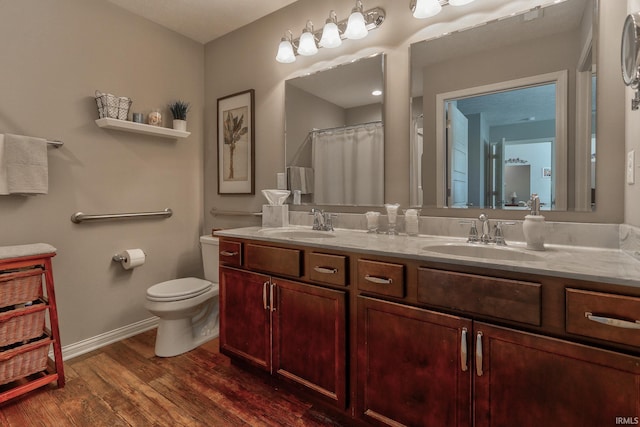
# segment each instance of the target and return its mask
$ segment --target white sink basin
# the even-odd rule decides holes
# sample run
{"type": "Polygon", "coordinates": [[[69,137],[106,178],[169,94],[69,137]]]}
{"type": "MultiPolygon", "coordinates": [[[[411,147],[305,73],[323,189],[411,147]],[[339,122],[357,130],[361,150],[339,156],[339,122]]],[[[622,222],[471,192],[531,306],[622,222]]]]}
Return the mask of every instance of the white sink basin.
{"type": "Polygon", "coordinates": [[[535,254],[507,247],[486,246],[479,244],[446,244],[442,245],[424,246],[422,250],[441,254],[465,257],[478,258],[494,260],[517,261],[542,261],[541,257],[535,254]]]}
{"type": "Polygon", "coordinates": [[[336,236],[330,232],[325,231],[307,230],[303,230],[283,229],[281,230],[275,229],[271,230],[265,230],[263,233],[271,237],[284,238],[314,239],[323,238],[333,238],[336,236]]]}

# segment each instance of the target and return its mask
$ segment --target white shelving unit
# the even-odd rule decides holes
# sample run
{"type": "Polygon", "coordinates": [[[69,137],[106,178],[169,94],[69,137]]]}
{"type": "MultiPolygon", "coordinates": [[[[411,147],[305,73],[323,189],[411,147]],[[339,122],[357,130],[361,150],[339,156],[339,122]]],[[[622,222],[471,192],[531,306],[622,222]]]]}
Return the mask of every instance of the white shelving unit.
{"type": "Polygon", "coordinates": [[[167,138],[185,138],[189,136],[191,132],[182,131],[156,126],[110,118],[103,118],[95,120],[95,122],[100,128],[113,129],[130,132],[150,135],[154,135],[167,138]]]}

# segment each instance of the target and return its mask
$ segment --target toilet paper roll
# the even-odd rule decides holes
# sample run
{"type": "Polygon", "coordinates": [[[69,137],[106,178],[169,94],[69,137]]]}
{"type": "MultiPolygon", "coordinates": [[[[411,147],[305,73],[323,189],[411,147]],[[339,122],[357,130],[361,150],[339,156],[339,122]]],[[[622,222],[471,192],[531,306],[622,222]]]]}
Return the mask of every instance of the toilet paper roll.
{"type": "Polygon", "coordinates": [[[146,256],[142,249],[129,249],[122,252],[121,254],[124,259],[120,262],[125,270],[129,270],[144,264],[146,256]]]}

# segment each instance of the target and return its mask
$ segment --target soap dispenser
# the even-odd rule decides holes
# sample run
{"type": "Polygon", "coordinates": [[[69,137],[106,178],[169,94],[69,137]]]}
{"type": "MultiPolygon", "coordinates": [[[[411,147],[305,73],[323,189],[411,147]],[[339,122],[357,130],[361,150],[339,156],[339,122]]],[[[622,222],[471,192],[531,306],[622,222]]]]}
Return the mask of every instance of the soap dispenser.
{"type": "Polygon", "coordinates": [[[523,224],[523,230],[527,249],[540,251],[544,251],[545,223],[545,217],[540,214],[540,200],[538,195],[534,193],[528,203],[531,210],[529,215],[526,215],[523,224]]]}

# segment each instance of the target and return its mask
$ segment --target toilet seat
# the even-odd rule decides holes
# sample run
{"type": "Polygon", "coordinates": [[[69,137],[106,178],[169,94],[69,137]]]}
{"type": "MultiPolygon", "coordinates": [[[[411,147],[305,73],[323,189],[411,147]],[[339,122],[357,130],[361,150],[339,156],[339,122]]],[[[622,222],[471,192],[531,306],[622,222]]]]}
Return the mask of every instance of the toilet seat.
{"type": "Polygon", "coordinates": [[[147,289],[147,299],[151,301],[178,301],[195,297],[204,293],[211,289],[212,285],[212,282],[206,280],[190,277],[192,278],[184,278],[167,281],[156,284],[147,289]]]}

